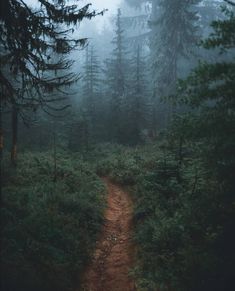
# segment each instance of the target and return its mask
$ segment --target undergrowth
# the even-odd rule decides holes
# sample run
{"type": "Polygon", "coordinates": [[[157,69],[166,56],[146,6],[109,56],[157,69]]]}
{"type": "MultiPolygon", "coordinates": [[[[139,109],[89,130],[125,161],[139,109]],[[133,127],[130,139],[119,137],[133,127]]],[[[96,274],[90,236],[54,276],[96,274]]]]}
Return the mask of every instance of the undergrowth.
{"type": "Polygon", "coordinates": [[[3,194],[3,206],[1,214],[2,230],[1,259],[1,290],[8,291],[64,290],[72,290],[79,285],[81,275],[93,251],[94,246],[103,221],[103,212],[105,205],[104,200],[105,190],[104,186],[89,164],[83,161],[79,155],[73,155],[62,152],[57,153],[57,165],[55,170],[54,160],[50,153],[32,153],[20,154],[16,171],[5,165],[3,194]]]}
{"type": "MultiPolygon", "coordinates": [[[[229,188],[219,183],[215,170],[208,166],[198,149],[203,146],[199,144],[185,144],[181,150],[182,160],[180,159],[178,143],[173,144],[164,141],[156,145],[149,145],[133,149],[119,146],[113,149],[99,160],[96,165],[96,170],[99,174],[109,176],[114,182],[130,186],[135,207],[134,216],[135,240],[137,248],[137,260],[134,272],[139,290],[146,291],[208,291],[233,290],[234,269],[235,257],[233,247],[235,243],[235,239],[231,232],[234,227],[235,216],[234,203],[229,188]]],[[[105,149],[99,151],[101,156],[105,149]]]]}
{"type": "Polygon", "coordinates": [[[112,181],[129,187],[134,201],[134,238],[137,250],[136,266],[132,272],[136,279],[138,290],[143,291],[231,291],[233,285],[235,256],[234,252],[235,238],[231,232],[234,227],[235,216],[233,191],[229,187],[229,183],[219,182],[216,169],[209,166],[200,151],[202,144],[184,144],[179,152],[179,142],[166,141],[134,148],[108,144],[98,146],[92,151],[84,154],[59,152],[57,158],[56,183],[53,159],[49,153],[20,155],[18,171],[6,173],[7,181],[4,187],[3,232],[4,236],[2,252],[2,268],[4,291],[36,290],[70,290],[79,285],[79,279],[92,253],[96,239],[103,221],[104,197],[104,187],[99,176],[109,177],[112,181]]]}

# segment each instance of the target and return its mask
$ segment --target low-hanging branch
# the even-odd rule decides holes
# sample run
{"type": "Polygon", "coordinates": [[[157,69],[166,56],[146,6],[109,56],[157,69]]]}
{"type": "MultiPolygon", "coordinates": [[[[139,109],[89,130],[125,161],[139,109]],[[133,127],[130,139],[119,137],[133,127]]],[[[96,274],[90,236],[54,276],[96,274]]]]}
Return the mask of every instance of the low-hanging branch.
{"type": "MultiPolygon", "coordinates": [[[[27,90],[30,94],[35,94],[34,102],[41,106],[42,96],[46,92],[52,92],[65,86],[69,86],[78,80],[78,76],[69,71],[74,62],[67,58],[73,50],[83,47],[87,40],[86,38],[78,39],[70,37],[75,30],[73,26],[77,25],[84,19],[90,19],[97,15],[103,14],[104,11],[98,12],[90,9],[91,3],[81,7],[77,5],[69,5],[66,0],[56,2],[52,1],[38,0],[40,8],[31,8],[22,0],[2,0],[0,10],[0,58],[1,66],[0,73],[1,95],[6,104],[17,103],[20,109],[20,104],[23,99],[22,96],[18,96],[18,88],[22,87],[25,95],[27,90]],[[55,55],[55,60],[52,59],[51,55],[55,55]],[[65,71],[61,77],[60,71],[65,71]]],[[[25,98],[22,105],[25,105],[25,98]]]]}

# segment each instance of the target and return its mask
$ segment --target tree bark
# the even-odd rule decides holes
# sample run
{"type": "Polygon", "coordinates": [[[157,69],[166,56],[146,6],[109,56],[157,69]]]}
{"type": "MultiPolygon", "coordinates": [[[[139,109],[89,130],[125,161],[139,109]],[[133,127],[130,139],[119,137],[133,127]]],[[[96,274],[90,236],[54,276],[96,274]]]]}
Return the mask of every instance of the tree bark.
{"type": "Polygon", "coordinates": [[[3,176],[2,171],[2,167],[3,151],[3,146],[4,148],[3,139],[3,129],[2,112],[2,101],[0,101],[0,208],[2,204],[1,201],[2,203],[2,187],[3,179],[2,174],[3,176]]]}
{"type": "Polygon", "coordinates": [[[12,140],[11,157],[11,162],[12,166],[16,167],[17,163],[17,151],[18,133],[18,109],[16,105],[13,105],[12,110],[12,140]]]}
{"type": "Polygon", "coordinates": [[[54,122],[53,129],[53,151],[54,167],[54,178],[53,180],[55,184],[57,181],[57,154],[56,141],[56,137],[55,124],[54,122]]]}

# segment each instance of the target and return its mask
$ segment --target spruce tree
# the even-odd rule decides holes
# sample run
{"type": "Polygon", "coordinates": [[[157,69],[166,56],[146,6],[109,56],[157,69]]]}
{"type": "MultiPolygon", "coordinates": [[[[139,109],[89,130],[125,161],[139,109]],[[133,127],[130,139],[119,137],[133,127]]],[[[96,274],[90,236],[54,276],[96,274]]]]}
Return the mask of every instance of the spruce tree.
{"type": "MultiPolygon", "coordinates": [[[[199,40],[197,30],[198,15],[195,7],[199,4],[200,0],[164,0],[152,1],[152,14],[150,23],[151,31],[152,31],[150,43],[153,80],[153,99],[152,103],[153,109],[152,115],[153,123],[158,121],[158,114],[161,118],[166,120],[161,124],[159,119],[158,123],[162,126],[166,126],[168,122],[167,121],[171,115],[172,109],[161,103],[161,98],[174,93],[176,89],[176,84],[182,70],[182,61],[188,58],[192,52],[193,48],[199,40]],[[166,116],[165,111],[169,111],[166,116]]],[[[153,128],[157,125],[153,124],[153,128]]]]}
{"type": "Polygon", "coordinates": [[[121,11],[119,8],[116,20],[116,25],[115,36],[112,42],[114,48],[112,54],[112,58],[106,60],[106,71],[105,69],[107,83],[108,87],[108,94],[110,94],[110,120],[109,133],[113,141],[118,142],[123,142],[125,138],[123,121],[125,117],[124,114],[124,109],[123,107],[125,102],[127,91],[126,93],[127,80],[126,75],[128,64],[126,57],[126,52],[124,36],[124,31],[122,27],[121,15],[121,11]]]}
{"type": "Polygon", "coordinates": [[[50,92],[53,90],[72,83],[78,78],[73,73],[67,73],[57,78],[52,76],[48,77],[48,72],[56,72],[70,68],[73,63],[64,57],[75,48],[84,44],[85,39],[74,39],[68,36],[75,30],[70,26],[78,24],[84,19],[95,16],[95,12],[89,12],[89,4],[80,9],[77,5],[66,5],[66,1],[50,1],[38,0],[40,8],[31,8],[22,1],[18,0],[4,0],[1,4],[0,22],[1,68],[0,74],[1,94],[4,104],[20,104],[32,106],[43,105],[48,102],[53,102],[54,98],[44,94],[46,90],[50,92]],[[51,62],[51,57],[52,53],[58,53],[61,57],[55,62],[51,62]],[[31,87],[34,87],[33,96],[31,96],[31,87]],[[69,28],[64,28],[61,24],[66,24],[69,28]],[[19,95],[19,90],[23,91],[21,95],[19,95]],[[12,81],[17,81],[17,85],[12,81]]]}
{"type": "Polygon", "coordinates": [[[195,46],[199,39],[197,33],[197,24],[198,18],[197,11],[195,11],[195,7],[201,0],[174,0],[176,1],[168,0],[160,1],[159,2],[160,16],[158,22],[160,27],[159,36],[160,37],[158,45],[156,48],[156,53],[158,54],[156,66],[158,70],[157,82],[156,86],[160,89],[160,94],[170,94],[176,90],[176,82],[179,76],[180,62],[181,58],[187,58],[192,51],[193,46],[195,46]]]}
{"type": "MultiPolygon", "coordinates": [[[[39,8],[30,8],[24,1],[18,0],[2,0],[0,8],[0,74],[1,114],[6,109],[12,108],[14,133],[13,142],[16,143],[17,137],[17,122],[19,112],[23,109],[36,110],[40,107],[46,106],[61,99],[52,94],[47,94],[73,83],[77,80],[76,74],[66,71],[70,69],[73,62],[67,57],[72,50],[79,46],[83,46],[86,40],[72,38],[71,35],[74,31],[74,25],[78,24],[84,19],[89,19],[96,15],[95,11],[90,12],[88,4],[83,7],[76,5],[69,5],[66,0],[51,1],[38,0],[39,8]],[[51,56],[56,53],[60,56],[55,62],[51,62],[51,56]],[[56,73],[61,72],[59,76],[56,73]]],[[[3,151],[3,131],[2,122],[0,123],[1,145],[0,150],[3,151]]],[[[15,149],[15,144],[13,144],[12,158],[14,159],[16,154],[15,149]]]]}
{"type": "Polygon", "coordinates": [[[129,129],[128,133],[128,137],[129,143],[133,144],[137,144],[142,141],[141,133],[146,127],[147,113],[147,109],[148,97],[146,76],[145,72],[146,68],[144,60],[141,54],[141,49],[138,45],[135,53],[136,53],[135,57],[131,60],[131,77],[128,97],[127,102],[127,114],[128,118],[127,121],[127,125],[129,129]]]}
{"type": "MultiPolygon", "coordinates": [[[[186,105],[191,109],[189,113],[177,117],[174,123],[174,136],[183,136],[184,142],[188,144],[194,145],[194,156],[201,161],[204,168],[204,175],[214,179],[216,187],[211,183],[207,190],[203,192],[199,190],[196,196],[188,196],[188,203],[191,210],[196,205],[204,205],[205,211],[193,223],[199,226],[203,216],[204,222],[199,229],[203,239],[200,244],[191,244],[192,252],[198,251],[198,246],[202,249],[207,251],[205,256],[201,257],[200,271],[198,272],[203,280],[195,282],[190,282],[192,290],[209,290],[218,291],[222,290],[229,291],[234,289],[234,269],[235,259],[234,250],[235,238],[231,234],[235,226],[234,196],[235,190],[234,174],[235,170],[235,104],[234,100],[235,84],[235,60],[234,56],[235,44],[235,17],[233,9],[235,3],[231,1],[225,1],[233,5],[226,9],[227,19],[213,21],[212,26],[214,31],[208,39],[203,42],[204,47],[210,51],[218,50],[217,60],[213,61],[202,62],[190,75],[185,81],[180,81],[178,91],[178,100],[181,104],[186,105]],[[223,57],[232,53],[234,59],[225,62],[223,57]]],[[[191,217],[196,217],[194,211],[191,217]]]]}
{"type": "Polygon", "coordinates": [[[98,114],[97,109],[97,107],[99,102],[101,81],[100,76],[100,65],[98,61],[98,58],[96,54],[93,46],[87,46],[86,53],[85,63],[84,66],[83,89],[83,105],[87,115],[87,117],[89,121],[91,133],[93,137],[96,131],[98,114]]]}

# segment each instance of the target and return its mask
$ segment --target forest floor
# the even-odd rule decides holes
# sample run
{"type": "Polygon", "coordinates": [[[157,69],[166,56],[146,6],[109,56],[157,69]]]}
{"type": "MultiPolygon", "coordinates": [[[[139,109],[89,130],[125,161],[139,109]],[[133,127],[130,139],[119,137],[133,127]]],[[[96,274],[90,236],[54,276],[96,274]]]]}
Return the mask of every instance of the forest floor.
{"type": "Polygon", "coordinates": [[[118,185],[111,183],[108,179],[104,179],[104,181],[107,186],[108,193],[107,200],[107,208],[104,215],[105,217],[105,221],[100,238],[97,242],[96,250],[95,250],[92,262],[86,271],[83,290],[90,291],[136,291],[134,282],[128,273],[133,266],[134,254],[134,248],[132,240],[132,229],[133,207],[131,199],[128,193],[118,185]]]}

